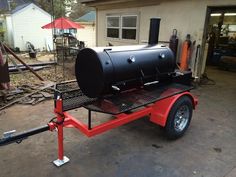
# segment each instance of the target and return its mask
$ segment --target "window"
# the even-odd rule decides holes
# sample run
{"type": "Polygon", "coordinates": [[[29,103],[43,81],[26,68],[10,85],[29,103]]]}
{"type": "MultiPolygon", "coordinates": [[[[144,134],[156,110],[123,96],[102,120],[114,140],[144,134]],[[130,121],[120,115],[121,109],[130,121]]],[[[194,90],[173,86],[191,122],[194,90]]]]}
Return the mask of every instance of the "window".
{"type": "Polygon", "coordinates": [[[136,30],[137,24],[137,16],[122,16],[122,39],[136,39],[136,32],[137,28],[136,30]]]}
{"type": "Polygon", "coordinates": [[[120,15],[118,16],[107,16],[107,37],[111,38],[120,39],[132,40],[136,40],[137,36],[137,15],[120,15]]]}
{"type": "Polygon", "coordinates": [[[120,21],[120,17],[118,16],[111,16],[107,17],[107,37],[115,38],[119,38],[120,21]]]}
{"type": "Polygon", "coordinates": [[[4,22],[0,21],[0,30],[3,30],[3,23],[4,22]]]}

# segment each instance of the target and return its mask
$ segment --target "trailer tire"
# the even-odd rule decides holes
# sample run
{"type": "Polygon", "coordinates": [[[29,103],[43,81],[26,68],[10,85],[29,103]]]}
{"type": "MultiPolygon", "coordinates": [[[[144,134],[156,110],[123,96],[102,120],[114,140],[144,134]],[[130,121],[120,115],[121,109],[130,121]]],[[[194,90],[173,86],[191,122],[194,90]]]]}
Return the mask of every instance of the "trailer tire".
{"type": "Polygon", "coordinates": [[[168,116],[165,128],[164,127],[165,133],[168,139],[174,140],[178,138],[182,137],[188,128],[190,124],[192,116],[193,106],[191,98],[187,96],[181,96],[174,104],[171,109],[168,116]]]}

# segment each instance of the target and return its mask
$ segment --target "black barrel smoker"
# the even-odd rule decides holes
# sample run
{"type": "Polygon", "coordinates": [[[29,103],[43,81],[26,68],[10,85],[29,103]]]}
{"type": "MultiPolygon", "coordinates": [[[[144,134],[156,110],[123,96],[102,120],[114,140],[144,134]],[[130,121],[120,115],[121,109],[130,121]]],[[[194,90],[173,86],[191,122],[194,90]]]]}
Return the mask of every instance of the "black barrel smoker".
{"type": "Polygon", "coordinates": [[[161,45],[157,45],[158,41],[159,28],[160,18],[151,19],[149,38],[149,44],[145,46],[108,47],[97,48],[89,49],[91,48],[82,49],[78,54],[75,67],[77,81],[73,81],[56,84],[55,89],[55,106],[54,111],[56,115],[47,125],[30,130],[22,133],[14,134],[14,131],[5,132],[3,137],[0,141],[0,146],[16,142],[20,142],[27,137],[49,130],[52,131],[56,129],[58,136],[58,159],[53,162],[57,166],[61,166],[70,160],[64,155],[63,134],[63,128],[75,128],[79,130],[88,137],[91,137],[141,118],[149,116],[151,122],[163,127],[168,137],[172,139],[176,139],[182,136],[189,126],[191,119],[193,110],[197,104],[197,99],[189,92],[193,88],[191,85],[191,71],[182,73],[175,69],[175,62],[172,51],[168,47],[161,45]],[[112,115],[113,119],[99,125],[92,126],[92,112],[99,112],[112,115]],[[77,119],[84,114],[77,114],[78,118],[74,117],[67,111],[82,107],[88,110],[88,123],[86,124],[77,119]]]}
{"type": "Polygon", "coordinates": [[[75,67],[76,76],[79,86],[83,93],[89,97],[98,97],[104,94],[130,89],[130,88],[153,84],[160,82],[168,78],[172,73],[173,75],[176,66],[173,52],[167,47],[163,45],[157,45],[160,21],[159,17],[151,20],[149,41],[148,45],[121,46],[117,47],[106,47],[86,48],[81,50],[78,54],[75,67]]]}
{"type": "Polygon", "coordinates": [[[111,92],[126,90],[134,87],[138,87],[152,83],[158,82],[164,79],[174,72],[175,68],[175,61],[172,53],[169,48],[165,46],[157,45],[151,46],[136,46],[104,48],[92,48],[94,49],[87,48],[83,49],[78,53],[78,57],[76,61],[76,67],[75,71],[77,80],[80,87],[84,94],[90,97],[98,97],[104,94],[113,93],[111,92]]]}

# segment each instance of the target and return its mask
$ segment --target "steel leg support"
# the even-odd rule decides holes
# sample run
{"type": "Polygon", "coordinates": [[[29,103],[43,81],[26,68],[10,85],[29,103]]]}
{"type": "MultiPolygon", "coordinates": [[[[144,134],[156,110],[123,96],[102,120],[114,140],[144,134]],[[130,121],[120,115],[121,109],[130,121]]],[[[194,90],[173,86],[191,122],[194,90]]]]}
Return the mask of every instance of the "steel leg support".
{"type": "Polygon", "coordinates": [[[54,164],[58,167],[59,167],[63,165],[68,162],[69,162],[69,158],[65,156],[64,155],[63,139],[63,127],[62,125],[58,125],[58,159],[53,161],[54,164]]]}
{"type": "Polygon", "coordinates": [[[57,99],[56,107],[56,111],[60,113],[61,114],[57,114],[57,119],[58,125],[57,123],[58,137],[58,159],[53,161],[54,164],[58,167],[62,166],[63,165],[68,162],[69,162],[69,158],[65,156],[64,155],[63,138],[63,128],[64,116],[62,112],[62,101],[61,99],[57,99]]]}

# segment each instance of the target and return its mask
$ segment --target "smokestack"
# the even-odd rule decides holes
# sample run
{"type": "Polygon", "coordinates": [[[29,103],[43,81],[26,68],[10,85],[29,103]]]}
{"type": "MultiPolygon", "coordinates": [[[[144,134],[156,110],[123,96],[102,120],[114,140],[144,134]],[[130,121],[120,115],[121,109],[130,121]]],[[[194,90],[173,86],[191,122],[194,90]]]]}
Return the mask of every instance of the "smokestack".
{"type": "Polygon", "coordinates": [[[161,18],[157,17],[155,18],[151,18],[150,21],[149,37],[149,39],[148,44],[150,45],[154,45],[158,44],[159,34],[160,22],[161,18]]]}

